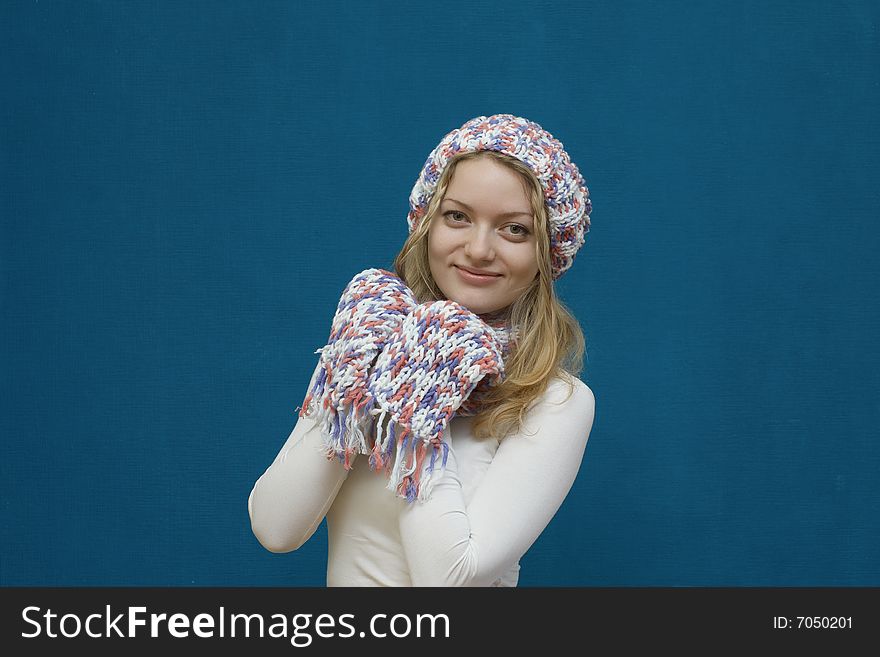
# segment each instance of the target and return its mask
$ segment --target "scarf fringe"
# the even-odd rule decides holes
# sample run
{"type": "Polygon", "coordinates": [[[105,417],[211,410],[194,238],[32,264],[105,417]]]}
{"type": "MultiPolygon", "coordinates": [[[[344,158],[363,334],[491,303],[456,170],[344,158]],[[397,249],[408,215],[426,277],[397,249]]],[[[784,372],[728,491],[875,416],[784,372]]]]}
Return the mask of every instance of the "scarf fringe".
{"type": "Polygon", "coordinates": [[[446,468],[449,446],[438,437],[427,440],[418,438],[407,429],[403,429],[400,433],[393,467],[386,488],[411,503],[417,499],[422,502],[428,499],[435,484],[442,476],[446,468]],[[437,467],[437,457],[439,453],[443,454],[441,465],[437,467]],[[425,466],[425,460],[430,451],[431,456],[429,464],[425,466]]]}
{"type": "Polygon", "coordinates": [[[428,440],[419,438],[390,418],[387,411],[375,408],[366,410],[364,406],[343,405],[337,408],[324,404],[313,398],[304,415],[312,417],[321,429],[324,437],[323,448],[328,459],[336,458],[349,471],[355,456],[359,454],[369,455],[370,470],[388,472],[388,482],[386,488],[409,502],[427,500],[435,484],[442,476],[445,471],[448,456],[449,446],[437,436],[428,440]]]}

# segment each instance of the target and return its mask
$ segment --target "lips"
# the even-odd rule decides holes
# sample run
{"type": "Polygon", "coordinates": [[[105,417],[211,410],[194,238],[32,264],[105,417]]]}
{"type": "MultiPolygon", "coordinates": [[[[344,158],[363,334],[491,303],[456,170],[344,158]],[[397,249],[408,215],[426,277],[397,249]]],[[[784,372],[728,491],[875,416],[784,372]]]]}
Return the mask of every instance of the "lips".
{"type": "Polygon", "coordinates": [[[497,277],[501,275],[499,274],[478,270],[476,270],[465,267],[458,266],[456,265],[457,268],[466,272],[479,276],[492,277],[497,277]]]}
{"type": "Polygon", "coordinates": [[[471,286],[484,287],[492,286],[502,275],[481,275],[473,273],[471,271],[461,267],[455,266],[458,277],[466,284],[471,286]]]}

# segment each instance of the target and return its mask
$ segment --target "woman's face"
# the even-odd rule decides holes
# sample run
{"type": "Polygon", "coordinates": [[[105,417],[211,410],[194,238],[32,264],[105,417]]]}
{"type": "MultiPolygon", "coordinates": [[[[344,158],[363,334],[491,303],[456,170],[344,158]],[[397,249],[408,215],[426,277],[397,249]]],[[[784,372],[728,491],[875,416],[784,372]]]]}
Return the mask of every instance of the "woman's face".
{"type": "Polygon", "coordinates": [[[488,157],[480,157],[461,162],[457,165],[437,214],[433,219],[428,233],[428,251],[430,270],[434,280],[447,299],[461,304],[476,314],[483,314],[506,308],[524,293],[538,273],[534,219],[523,180],[518,173],[488,157]],[[470,274],[467,270],[485,275],[470,274]]]}

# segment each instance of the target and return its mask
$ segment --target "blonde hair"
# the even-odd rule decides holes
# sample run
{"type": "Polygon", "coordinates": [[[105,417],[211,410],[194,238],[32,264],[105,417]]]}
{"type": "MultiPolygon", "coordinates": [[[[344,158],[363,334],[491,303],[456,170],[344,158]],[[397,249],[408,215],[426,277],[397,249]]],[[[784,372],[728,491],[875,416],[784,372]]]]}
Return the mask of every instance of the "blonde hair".
{"type": "Polygon", "coordinates": [[[551,274],[549,221],[541,185],[531,170],[518,159],[496,151],[479,151],[460,154],[451,159],[441,176],[425,215],[407,239],[394,261],[395,272],[412,290],[417,300],[422,303],[446,298],[431,276],[428,253],[429,226],[435,218],[458,163],[486,156],[513,170],[521,176],[534,215],[536,240],[536,255],[539,272],[522,296],[510,306],[506,316],[511,328],[517,328],[517,340],[505,360],[505,380],[487,395],[482,409],[474,418],[472,428],[475,436],[481,439],[491,437],[499,440],[520,429],[529,406],[543,394],[551,380],[565,372],[577,378],[582,370],[585,342],[582,330],[577,320],[556,295],[551,274]]]}

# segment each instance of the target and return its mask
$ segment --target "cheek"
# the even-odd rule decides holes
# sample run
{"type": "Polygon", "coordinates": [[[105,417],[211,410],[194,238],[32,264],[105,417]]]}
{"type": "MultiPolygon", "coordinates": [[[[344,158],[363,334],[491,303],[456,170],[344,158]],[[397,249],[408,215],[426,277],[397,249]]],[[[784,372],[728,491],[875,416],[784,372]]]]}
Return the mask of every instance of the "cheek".
{"type": "Polygon", "coordinates": [[[443,227],[435,227],[429,232],[428,241],[428,250],[429,258],[436,259],[441,259],[448,255],[453,248],[451,236],[448,231],[443,230],[443,227]]]}
{"type": "Polygon", "coordinates": [[[432,273],[436,276],[443,261],[441,242],[435,232],[429,233],[427,249],[429,267],[432,273]]]}
{"type": "Polygon", "coordinates": [[[524,249],[518,253],[515,259],[515,266],[517,275],[530,280],[537,274],[539,270],[536,257],[534,251],[534,247],[530,245],[528,249],[524,249]]]}

